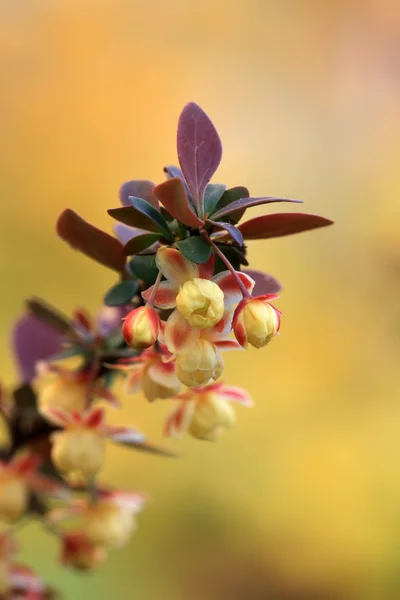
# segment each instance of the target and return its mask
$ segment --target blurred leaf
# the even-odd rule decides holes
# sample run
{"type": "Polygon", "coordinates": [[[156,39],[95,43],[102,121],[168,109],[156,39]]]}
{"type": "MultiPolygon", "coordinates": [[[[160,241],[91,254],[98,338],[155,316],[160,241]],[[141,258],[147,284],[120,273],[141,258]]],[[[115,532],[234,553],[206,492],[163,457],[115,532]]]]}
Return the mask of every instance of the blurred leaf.
{"type": "Polygon", "coordinates": [[[124,183],[121,187],[119,193],[121,204],[124,206],[131,206],[131,202],[129,198],[132,196],[144,199],[151,204],[154,208],[158,209],[158,200],[154,197],[153,192],[155,185],[153,182],[146,180],[132,180],[124,183]]]}
{"type": "Polygon", "coordinates": [[[145,250],[151,246],[163,236],[156,234],[150,233],[146,233],[141,235],[136,236],[129,240],[124,247],[123,251],[126,256],[134,255],[145,250]]]}
{"type": "Polygon", "coordinates": [[[45,323],[62,334],[66,335],[66,334],[75,336],[76,333],[73,322],[56,309],[41,299],[33,297],[26,301],[26,305],[29,312],[42,322],[45,323]]]}
{"type": "Polygon", "coordinates": [[[134,295],[136,294],[138,287],[137,281],[130,279],[118,283],[111,288],[106,294],[104,298],[104,303],[108,306],[121,306],[129,303],[134,295]]]}
{"type": "Polygon", "coordinates": [[[177,137],[177,149],[179,162],[186,181],[195,202],[199,203],[203,197],[206,187],[219,165],[222,155],[222,145],[218,134],[212,122],[202,109],[196,104],[192,102],[185,106],[179,118],[177,137]]]}
{"type": "Polygon", "coordinates": [[[207,219],[207,222],[211,223],[215,228],[221,230],[225,230],[229,235],[239,246],[243,246],[243,237],[241,233],[238,228],[233,225],[229,223],[221,222],[214,221],[210,219],[207,219]]]}
{"type": "Polygon", "coordinates": [[[153,454],[159,456],[173,458],[177,458],[180,456],[175,453],[171,451],[154,445],[148,442],[140,442],[142,443],[130,444],[126,444],[122,443],[119,445],[124,445],[134,450],[139,450],[137,451],[153,454]]]}
{"type": "Polygon", "coordinates": [[[256,296],[267,294],[271,294],[278,293],[282,288],[281,284],[273,277],[261,271],[256,270],[252,269],[244,269],[243,272],[247,274],[255,280],[255,286],[253,290],[253,295],[256,296]]]}
{"type": "Polygon", "coordinates": [[[155,258],[155,254],[149,255],[137,255],[133,257],[129,263],[130,268],[133,274],[143,281],[149,285],[153,285],[157,277],[158,273],[158,269],[156,265],[155,258]]]}
{"type": "Polygon", "coordinates": [[[197,228],[203,224],[203,222],[193,211],[190,206],[181,178],[172,178],[157,186],[154,190],[154,194],[172,216],[180,222],[189,227],[197,228]]]}
{"type": "Polygon", "coordinates": [[[176,245],[185,258],[195,263],[204,263],[208,261],[211,255],[212,250],[210,245],[205,241],[203,237],[199,236],[192,236],[183,240],[176,242],[175,246],[176,245]]]}
{"type": "Polygon", "coordinates": [[[139,211],[153,221],[158,226],[158,230],[162,233],[167,240],[173,241],[173,237],[167,223],[160,213],[150,204],[146,201],[139,198],[131,197],[130,199],[134,208],[139,211]]]}
{"type": "Polygon", "coordinates": [[[301,203],[301,200],[295,200],[286,198],[268,197],[260,197],[258,198],[243,198],[232,202],[223,208],[218,210],[212,215],[214,219],[218,220],[229,215],[233,213],[238,210],[245,210],[248,208],[259,205],[278,202],[286,202],[301,203]]]}
{"type": "Polygon", "coordinates": [[[73,247],[104,266],[111,268],[119,272],[123,271],[125,263],[125,258],[122,251],[122,244],[116,239],[107,233],[90,224],[83,219],[76,213],[70,209],[66,209],[59,218],[57,224],[57,232],[59,236],[73,247]]]}
{"type": "Polygon", "coordinates": [[[32,388],[29,384],[24,384],[14,389],[13,394],[14,401],[17,409],[18,413],[22,413],[27,410],[36,410],[36,397],[34,392],[32,388]]]}
{"type": "Polygon", "coordinates": [[[208,184],[205,191],[204,204],[205,210],[205,214],[212,214],[224,193],[226,189],[226,184],[208,184]]]}
{"type": "Polygon", "coordinates": [[[265,215],[252,219],[240,225],[239,228],[245,239],[253,240],[258,239],[265,239],[284,236],[318,228],[333,224],[333,221],[317,215],[301,213],[276,213],[278,214],[265,215]]]}
{"type": "Polygon", "coordinates": [[[80,355],[86,355],[85,350],[77,344],[72,344],[66,348],[55,354],[50,355],[46,360],[50,362],[53,362],[80,355]]]}

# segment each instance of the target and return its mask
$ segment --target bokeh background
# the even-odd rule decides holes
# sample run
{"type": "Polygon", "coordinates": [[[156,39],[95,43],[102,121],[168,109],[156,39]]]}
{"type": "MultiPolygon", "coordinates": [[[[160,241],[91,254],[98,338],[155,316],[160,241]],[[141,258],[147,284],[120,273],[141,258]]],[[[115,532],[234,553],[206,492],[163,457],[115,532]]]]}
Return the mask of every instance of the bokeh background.
{"type": "MultiPolygon", "coordinates": [[[[69,206],[97,225],[112,231],[105,209],[117,205],[118,185],[130,178],[145,178],[161,182],[163,165],[176,162],[175,136],[177,117],[186,101],[196,100],[214,120],[224,143],[224,156],[216,180],[249,187],[252,195],[280,195],[304,199],[304,209],[335,219],[335,227],[294,237],[248,244],[251,264],[278,277],[285,287],[278,305],[284,313],[281,337],[266,350],[227,354],[225,380],[248,388],[255,398],[255,409],[238,408],[238,426],[213,445],[188,438],[167,443],[183,457],[169,461],[111,448],[104,476],[117,485],[145,490],[152,497],[129,549],[113,554],[109,563],[94,575],[78,576],[57,566],[55,541],[31,524],[21,534],[23,557],[71,599],[141,598],[146,600],[395,599],[400,597],[400,411],[399,382],[400,320],[399,160],[400,156],[400,5],[392,0],[203,0],[199,2],[180,0],[0,0],[0,268],[2,285],[0,321],[1,379],[10,384],[17,379],[8,343],[12,323],[23,311],[23,300],[34,292],[68,312],[79,304],[95,311],[103,294],[114,282],[115,275],[66,247],[55,235],[54,224],[61,210],[69,206]]],[[[124,398],[125,417],[160,443],[162,422],[169,409],[168,402],[149,406],[140,395],[124,398]]]]}

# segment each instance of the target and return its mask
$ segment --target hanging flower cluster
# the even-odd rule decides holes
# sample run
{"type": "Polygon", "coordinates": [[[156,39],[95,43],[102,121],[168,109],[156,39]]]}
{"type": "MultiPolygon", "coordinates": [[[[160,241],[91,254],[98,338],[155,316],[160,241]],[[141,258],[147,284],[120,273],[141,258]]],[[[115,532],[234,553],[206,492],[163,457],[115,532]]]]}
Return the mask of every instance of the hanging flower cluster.
{"type": "Polygon", "coordinates": [[[264,347],[279,334],[281,313],[274,303],[281,288],[275,277],[247,268],[247,241],[283,236],[329,225],[333,222],[320,216],[295,212],[268,214],[241,221],[248,209],[265,204],[299,201],[273,197],[251,197],[246,187],[209,183],[222,159],[222,144],[214,126],[201,108],[192,102],[185,107],[178,122],[177,147],[180,167],[165,166],[166,181],[158,185],[146,180],[127,181],[120,189],[121,206],[107,211],[117,222],[114,236],[99,230],[68,208],[58,219],[57,234],[74,248],[117,273],[118,281],[106,294],[96,319],[80,308],[69,318],[37,297],[27,300],[27,314],[15,325],[12,345],[21,376],[20,384],[9,392],[0,387],[0,518],[6,527],[0,541],[0,597],[50,598],[51,592],[35,574],[14,562],[16,545],[12,537],[13,525],[28,516],[38,519],[60,541],[60,560],[67,566],[86,571],[105,561],[109,551],[126,545],[136,525],[136,515],[145,505],[145,495],[135,491],[114,490],[100,481],[109,443],[166,457],[174,454],[150,443],[142,433],[122,422],[120,426],[107,424],[107,408],[121,408],[115,389],[116,379],[122,378],[129,393],[143,392],[148,401],[169,400],[174,406],[163,428],[167,436],[189,435],[200,440],[214,441],[237,421],[233,403],[251,406],[253,401],[246,390],[223,383],[223,351],[264,347]],[[74,356],[74,369],[67,360],[74,356]]]}

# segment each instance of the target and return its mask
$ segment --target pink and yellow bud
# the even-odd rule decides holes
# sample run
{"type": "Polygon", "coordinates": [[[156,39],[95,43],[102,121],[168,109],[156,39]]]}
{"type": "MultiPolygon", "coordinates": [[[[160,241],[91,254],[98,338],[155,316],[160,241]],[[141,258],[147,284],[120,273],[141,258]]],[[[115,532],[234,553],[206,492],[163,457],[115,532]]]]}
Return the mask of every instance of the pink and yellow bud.
{"type": "Polygon", "coordinates": [[[38,407],[40,412],[55,408],[64,410],[69,413],[76,412],[83,412],[88,403],[88,383],[83,379],[76,378],[59,375],[48,381],[43,383],[38,394],[38,407]]]}
{"type": "Polygon", "coordinates": [[[236,423],[236,415],[230,403],[216,392],[206,392],[198,397],[193,413],[192,419],[187,431],[194,437],[201,440],[214,441],[218,438],[224,429],[229,429],[236,423]]]}
{"type": "Polygon", "coordinates": [[[220,321],[224,313],[224,294],[218,285],[212,281],[206,279],[194,278],[185,282],[180,286],[178,294],[176,298],[176,305],[179,311],[188,321],[191,326],[203,329],[212,327],[220,321]]]}
{"type": "Polygon", "coordinates": [[[160,318],[153,306],[146,306],[138,308],[131,311],[124,320],[122,331],[123,336],[127,344],[133,348],[138,349],[143,349],[148,348],[154,344],[158,337],[160,329],[160,318]]]}
{"type": "Polygon", "coordinates": [[[238,342],[245,348],[250,344],[256,348],[260,348],[268,344],[272,339],[278,333],[280,324],[280,313],[268,302],[260,297],[242,301],[238,306],[235,312],[233,323],[233,329],[238,342]]]}
{"type": "Polygon", "coordinates": [[[105,562],[107,555],[106,549],[95,545],[90,541],[85,533],[78,531],[74,531],[64,534],[61,558],[62,563],[73,567],[79,570],[86,571],[96,567],[105,562]]]}
{"type": "Polygon", "coordinates": [[[28,505],[29,491],[24,479],[15,473],[5,471],[0,474],[0,519],[9,522],[13,522],[22,517],[26,510],[28,505]]]}
{"type": "Polygon", "coordinates": [[[108,501],[101,501],[90,507],[85,514],[83,526],[88,539],[95,545],[102,546],[113,549],[120,548],[128,542],[135,528],[135,519],[132,511],[115,503],[108,501]]]}
{"type": "Polygon", "coordinates": [[[74,473],[80,475],[86,479],[91,479],[98,473],[103,466],[105,460],[106,450],[104,437],[97,431],[91,428],[79,425],[79,426],[67,428],[63,431],[54,433],[52,437],[53,442],[52,449],[52,459],[57,468],[62,472],[68,474],[74,473]]]}
{"type": "Polygon", "coordinates": [[[223,368],[223,363],[219,352],[215,344],[205,339],[199,338],[191,348],[187,352],[178,354],[176,372],[178,379],[185,385],[189,387],[197,387],[205,384],[211,379],[215,380],[221,375],[223,368]]]}

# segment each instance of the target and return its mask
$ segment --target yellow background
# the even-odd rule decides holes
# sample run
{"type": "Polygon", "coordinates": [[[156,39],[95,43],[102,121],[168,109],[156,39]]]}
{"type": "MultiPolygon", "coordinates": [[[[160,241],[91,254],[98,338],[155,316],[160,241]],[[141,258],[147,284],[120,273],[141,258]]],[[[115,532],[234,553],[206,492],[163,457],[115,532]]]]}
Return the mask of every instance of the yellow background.
{"type": "MultiPolygon", "coordinates": [[[[176,163],[175,136],[177,118],[186,101],[197,101],[212,118],[223,140],[224,157],[215,181],[248,186],[253,195],[279,195],[304,199],[303,210],[322,214],[337,221],[333,228],[282,239],[248,244],[251,264],[278,277],[285,287],[278,305],[284,313],[281,337],[266,349],[226,355],[225,381],[248,388],[255,399],[255,409],[238,408],[238,425],[215,445],[188,439],[168,442],[183,458],[169,461],[111,448],[104,478],[117,485],[147,490],[151,499],[129,548],[113,554],[108,564],[93,575],[79,576],[56,565],[57,544],[33,524],[22,533],[23,557],[70,598],[137,598],[148,600],[258,599],[287,597],[307,600],[400,598],[400,418],[399,373],[400,328],[399,163],[400,154],[399,5],[391,0],[204,0],[197,2],[178,0],[0,0],[0,165],[1,379],[10,384],[17,378],[8,346],[11,323],[22,311],[24,297],[38,294],[67,312],[82,304],[94,312],[116,276],[66,247],[55,235],[54,224],[61,210],[70,206],[88,220],[110,231],[112,224],[105,210],[118,204],[118,186],[127,179],[147,178],[160,183],[163,165],[176,163]]],[[[149,406],[140,395],[124,398],[124,417],[159,442],[168,402],[149,406]]]]}

